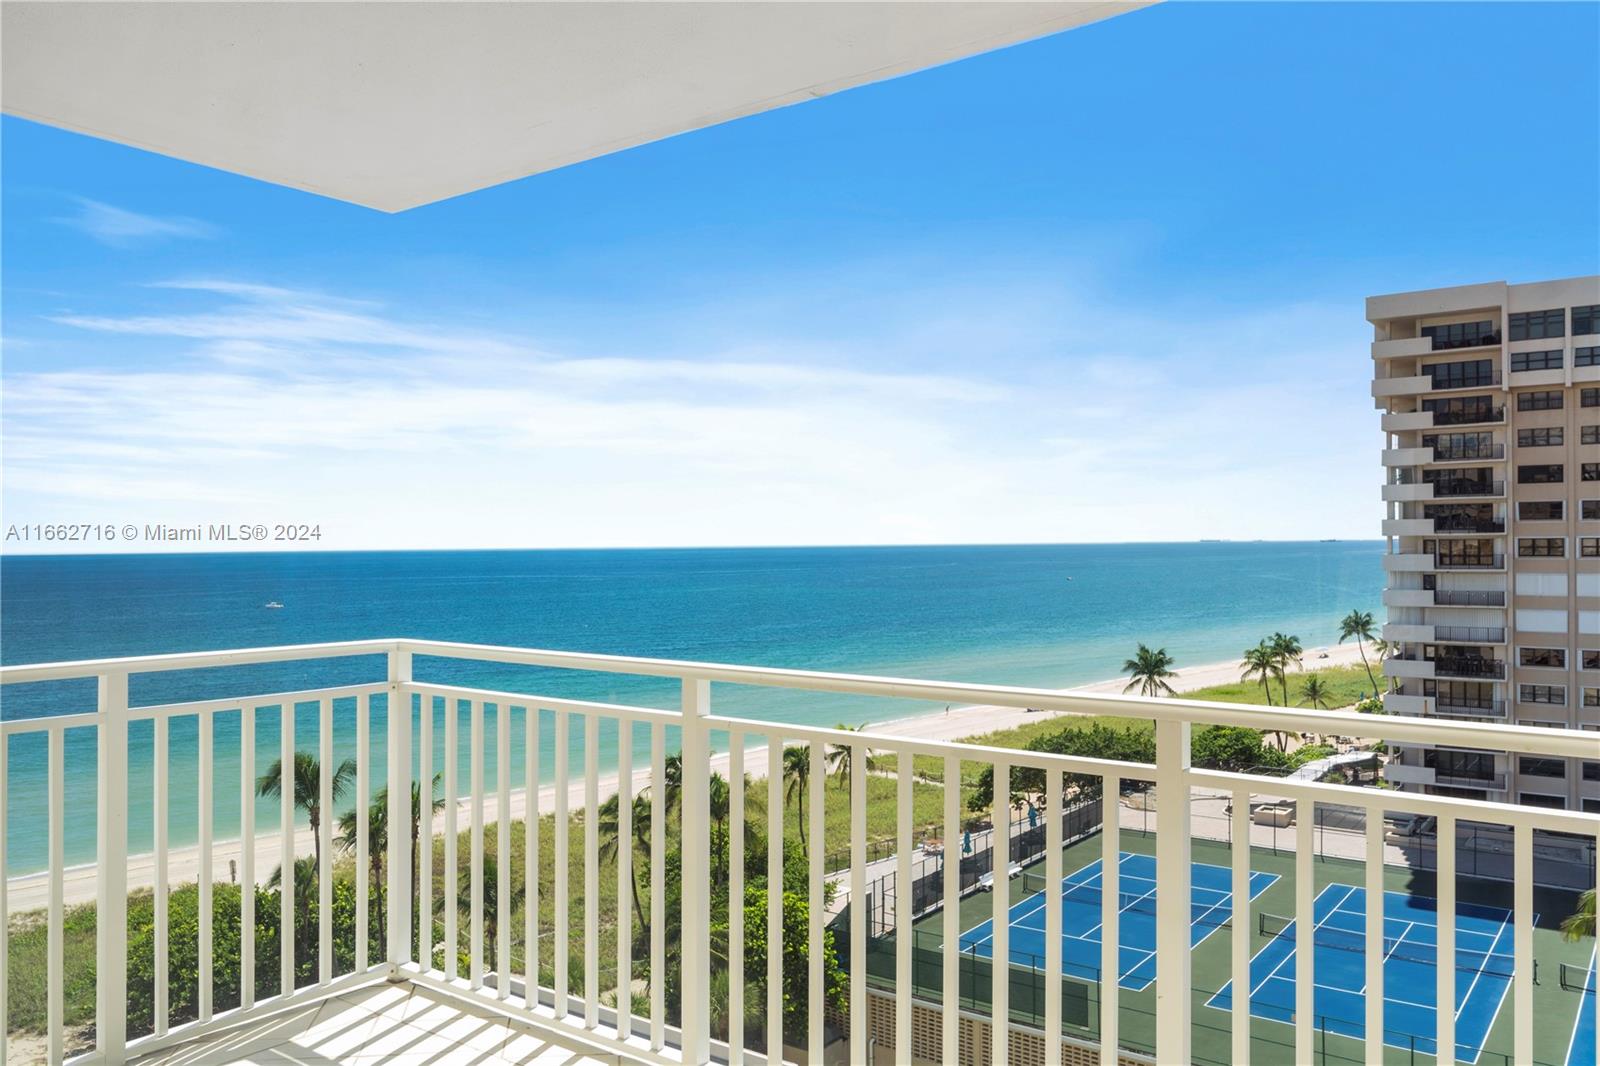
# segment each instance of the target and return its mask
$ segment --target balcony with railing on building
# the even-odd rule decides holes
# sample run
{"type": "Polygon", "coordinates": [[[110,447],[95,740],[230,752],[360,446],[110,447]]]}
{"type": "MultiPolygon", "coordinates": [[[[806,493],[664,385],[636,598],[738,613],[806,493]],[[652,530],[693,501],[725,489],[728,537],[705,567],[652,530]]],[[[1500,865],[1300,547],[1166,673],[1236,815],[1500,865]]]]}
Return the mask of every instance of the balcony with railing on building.
{"type": "Polygon", "coordinates": [[[1506,604],[1506,592],[1501,590],[1451,590],[1434,588],[1433,593],[1433,601],[1436,606],[1463,607],[1494,607],[1503,608],[1506,604]]]}
{"type": "Polygon", "coordinates": [[[1436,677],[1482,678],[1504,680],[1506,676],[1506,662],[1488,655],[1468,653],[1453,653],[1433,656],[1434,671],[1436,677]]]}
{"type": "Polygon", "coordinates": [[[1430,339],[1433,351],[1500,345],[1501,335],[1497,322],[1490,320],[1479,321],[1423,326],[1420,331],[1421,335],[1430,339]]]}
{"type": "Polygon", "coordinates": [[[1499,461],[1505,458],[1505,444],[1494,442],[1492,433],[1456,433],[1443,435],[1425,435],[1422,439],[1423,447],[1432,449],[1432,457],[1434,462],[1446,462],[1480,460],[1499,461]]]}
{"type": "Polygon", "coordinates": [[[1504,569],[1505,559],[1503,554],[1490,552],[1478,553],[1450,553],[1441,551],[1434,554],[1435,567],[1440,570],[1495,570],[1504,569]]]}
{"type": "Polygon", "coordinates": [[[1481,469],[1465,474],[1458,471],[1423,471],[1422,483],[1432,484],[1435,498],[1477,497],[1502,496],[1506,490],[1504,480],[1495,480],[1488,469],[1481,469]]]}
{"type": "Polygon", "coordinates": [[[1486,644],[1501,644],[1505,642],[1506,630],[1502,627],[1475,627],[1448,625],[1434,626],[1434,639],[1441,643],[1486,644]]]}
{"type": "Polygon", "coordinates": [[[1496,768],[1496,756],[1489,752],[1467,752],[1438,749],[1429,749],[1424,752],[1423,765],[1434,770],[1436,783],[1440,785],[1497,791],[1506,789],[1507,776],[1505,771],[1496,768]]]}
{"type": "Polygon", "coordinates": [[[1444,399],[1423,399],[1422,410],[1433,415],[1432,424],[1437,427],[1460,425],[1501,423],[1505,421],[1505,408],[1503,404],[1495,404],[1491,397],[1464,397],[1444,399]]]}
{"type": "Polygon", "coordinates": [[[1437,715],[1478,718],[1503,719],[1507,716],[1507,701],[1496,696],[1496,685],[1484,682],[1439,680],[1428,679],[1421,682],[1421,693],[1432,701],[1431,710],[1437,715]]]}
{"type": "Polygon", "coordinates": [[[1506,528],[1504,519],[1497,516],[1492,505],[1449,505],[1445,506],[1424,506],[1423,518],[1432,520],[1434,533],[1442,534],[1503,534],[1506,528]]]}

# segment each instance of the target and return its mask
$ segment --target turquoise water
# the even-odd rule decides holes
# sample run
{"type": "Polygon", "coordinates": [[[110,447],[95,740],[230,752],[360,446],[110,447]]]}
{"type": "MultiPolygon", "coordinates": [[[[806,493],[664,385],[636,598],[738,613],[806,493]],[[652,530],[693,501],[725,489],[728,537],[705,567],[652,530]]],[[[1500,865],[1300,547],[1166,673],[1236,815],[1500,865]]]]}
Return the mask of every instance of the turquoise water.
{"type": "MultiPolygon", "coordinates": [[[[1381,615],[1381,543],[1339,542],[593,551],[321,553],[6,558],[0,562],[0,660],[6,664],[397,636],[992,683],[1061,686],[1114,677],[1137,641],[1165,647],[1183,666],[1228,659],[1275,629],[1297,634],[1307,647],[1336,641],[1338,618],[1355,607],[1381,615]]],[[[233,696],[383,679],[381,658],[135,676],[130,696],[135,704],[233,696]]],[[[418,679],[671,708],[678,694],[670,681],[419,659],[418,679]]],[[[910,703],[718,686],[712,700],[718,712],[810,724],[880,720],[935,709],[910,703]]],[[[46,745],[42,733],[11,742],[6,853],[11,873],[40,869],[46,861],[46,745]]],[[[71,730],[65,746],[68,863],[94,858],[95,740],[91,730],[71,730]]],[[[198,806],[197,728],[191,718],[172,723],[170,837],[175,847],[194,841],[198,806]]],[[[218,836],[236,835],[240,810],[238,714],[215,716],[213,813],[218,836]]],[[[92,682],[9,686],[0,697],[0,716],[14,717],[93,709],[92,682]]],[[[152,726],[135,722],[130,735],[130,848],[147,850],[151,837],[152,726]]],[[[278,711],[258,712],[256,769],[264,770],[279,752],[278,711]]],[[[337,752],[354,751],[354,700],[333,706],[337,752]]],[[[318,710],[313,703],[296,711],[297,747],[315,751],[318,710]]],[[[375,783],[381,785],[384,708],[381,696],[373,704],[375,783]]],[[[616,737],[609,724],[601,732],[602,760],[614,765],[616,737]]],[[[276,827],[276,804],[258,803],[257,826],[276,827]]],[[[512,758],[520,766],[522,717],[514,710],[512,758]]],[[[486,777],[492,783],[494,712],[489,711],[486,777]]],[[[433,708],[439,737],[445,710],[433,708]]],[[[552,747],[547,719],[541,747],[552,747]]]]}

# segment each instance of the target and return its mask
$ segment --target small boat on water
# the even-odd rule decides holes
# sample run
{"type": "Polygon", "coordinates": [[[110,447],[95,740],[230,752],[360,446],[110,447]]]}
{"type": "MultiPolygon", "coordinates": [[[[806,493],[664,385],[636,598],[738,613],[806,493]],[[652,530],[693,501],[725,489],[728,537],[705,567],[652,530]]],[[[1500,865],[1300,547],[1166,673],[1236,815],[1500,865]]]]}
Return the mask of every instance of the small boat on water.
{"type": "Polygon", "coordinates": [[[280,602],[273,600],[266,603],[264,607],[268,609],[281,609],[285,606],[280,602]]]}

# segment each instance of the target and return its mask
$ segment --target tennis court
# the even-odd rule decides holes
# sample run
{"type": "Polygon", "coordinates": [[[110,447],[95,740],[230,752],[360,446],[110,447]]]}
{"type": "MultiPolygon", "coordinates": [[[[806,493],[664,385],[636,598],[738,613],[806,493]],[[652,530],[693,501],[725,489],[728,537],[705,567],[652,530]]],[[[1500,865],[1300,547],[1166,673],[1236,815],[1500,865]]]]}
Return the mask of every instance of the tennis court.
{"type": "Polygon", "coordinates": [[[1597,1052],[1596,1020],[1597,957],[1592,955],[1577,1017],[1566,1060],[1567,1066],[1588,1066],[1600,1060],[1600,1052],[1597,1052]]]}
{"type": "MultiPolygon", "coordinates": [[[[1148,988],[1155,979],[1156,916],[1156,861],[1151,855],[1122,852],[1119,857],[1119,984],[1133,992],[1148,988]]],[[[1062,973],[1090,981],[1100,980],[1102,863],[1097,859],[1062,880],[1062,973]]],[[[1227,922],[1232,912],[1231,871],[1225,867],[1196,862],[1192,869],[1191,916],[1191,948],[1227,922]]],[[[1044,969],[1046,897],[1041,890],[1012,905],[1009,914],[1009,953],[1012,964],[1044,969]]],[[[960,948],[985,958],[992,957],[993,919],[969,929],[960,939],[960,948]]],[[[1279,878],[1273,874],[1257,872],[1251,874],[1250,892],[1252,900],[1279,878]]]]}
{"type": "MultiPolygon", "coordinates": [[[[1388,1032],[1416,1034],[1415,1050],[1433,1055],[1434,1041],[1420,1035],[1435,1033],[1437,911],[1435,899],[1388,891],[1384,895],[1384,978],[1386,1043],[1409,1048],[1386,1038],[1388,1032]]],[[[1358,1040],[1364,1037],[1365,1002],[1366,890],[1348,885],[1329,885],[1315,898],[1315,1025],[1358,1040]]],[[[1463,902],[1457,906],[1456,1009],[1457,1058],[1475,1063],[1512,980],[1513,934],[1510,911],[1463,902]]],[[[1251,1013],[1255,1017],[1292,1024],[1295,1004],[1295,923],[1261,915],[1262,930],[1273,937],[1250,963],[1251,1013]]],[[[1231,982],[1207,1004],[1222,1010],[1231,1009],[1231,982]]]]}

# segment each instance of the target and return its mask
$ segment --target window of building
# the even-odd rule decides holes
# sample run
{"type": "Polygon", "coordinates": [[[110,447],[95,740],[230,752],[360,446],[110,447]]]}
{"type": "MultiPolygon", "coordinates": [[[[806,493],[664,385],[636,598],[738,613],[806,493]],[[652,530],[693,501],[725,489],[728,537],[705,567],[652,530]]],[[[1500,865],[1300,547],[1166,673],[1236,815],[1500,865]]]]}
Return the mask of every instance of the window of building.
{"type": "Polygon", "coordinates": [[[1600,444],[1600,424],[1586,425],[1580,428],[1580,445],[1589,445],[1600,444]]]}
{"type": "Polygon", "coordinates": [[[1565,686],[1557,685],[1523,684],[1519,686],[1519,700],[1524,703],[1529,703],[1555,705],[1566,705],[1566,691],[1565,686]]]}
{"type": "Polygon", "coordinates": [[[1582,779],[1585,781],[1600,781],[1600,762],[1589,762],[1587,761],[1582,764],[1582,779]]]}
{"type": "Polygon", "coordinates": [[[1479,388],[1496,384],[1497,377],[1494,371],[1494,360],[1482,359],[1429,365],[1422,369],[1429,376],[1433,389],[1479,388]]]}
{"type": "Polygon", "coordinates": [[[1558,390],[1539,390],[1519,393],[1517,397],[1517,410],[1522,411],[1555,410],[1563,409],[1563,393],[1558,390]]]}
{"type": "Polygon", "coordinates": [[[1590,687],[1583,688],[1582,701],[1584,707],[1600,707],[1600,688],[1590,687]]]}
{"type": "Polygon", "coordinates": [[[1565,778],[1565,761],[1560,758],[1524,756],[1519,759],[1519,772],[1525,776],[1532,776],[1558,778],[1565,778]]]}
{"type": "Polygon", "coordinates": [[[1600,481],[1600,462],[1588,462],[1581,464],[1581,480],[1586,481],[1600,481]]]}
{"type": "Polygon", "coordinates": [[[1559,427],[1519,429],[1517,439],[1518,447],[1529,447],[1560,446],[1564,444],[1564,427],[1559,427]]]}
{"type": "Polygon", "coordinates": [[[1584,537],[1580,539],[1580,549],[1579,556],[1585,558],[1593,558],[1600,557],[1600,537],[1584,537]]]}
{"type": "Polygon", "coordinates": [[[1582,650],[1582,668],[1588,670],[1600,670],[1600,650],[1587,650],[1582,650]]]}
{"type": "Polygon", "coordinates": [[[1565,308],[1556,308],[1548,310],[1514,313],[1509,316],[1509,339],[1513,341],[1546,338],[1564,337],[1565,333],[1565,308]]]}
{"type": "Polygon", "coordinates": [[[1515,372],[1560,369],[1564,366],[1564,352],[1560,349],[1550,349],[1515,353],[1511,355],[1511,370],[1515,372]]]}
{"type": "Polygon", "coordinates": [[[1531,464],[1529,465],[1519,465],[1517,469],[1517,479],[1519,484],[1536,484],[1561,483],[1564,479],[1564,464],[1531,464]]]}
{"type": "Polygon", "coordinates": [[[1596,407],[1600,407],[1600,387],[1595,388],[1583,388],[1580,393],[1580,405],[1585,408],[1596,407]]]}
{"type": "Polygon", "coordinates": [[[1587,499],[1580,501],[1580,518],[1583,520],[1600,520],[1600,499],[1587,499]]]}
{"type": "Polygon", "coordinates": [[[1592,798],[1583,798],[1581,801],[1581,808],[1584,813],[1600,813],[1600,799],[1592,798]]]}
{"type": "Polygon", "coordinates": [[[1561,796],[1555,796],[1524,792],[1519,795],[1519,802],[1524,805],[1555,809],[1565,809],[1566,805],[1565,798],[1561,796]]]}
{"type": "Polygon", "coordinates": [[[1522,666],[1546,667],[1564,669],[1566,664],[1566,650],[1559,648],[1532,648],[1524,647],[1519,650],[1519,661],[1522,666]]]}
{"type": "Polygon", "coordinates": [[[1551,538],[1518,538],[1518,549],[1517,553],[1519,557],[1532,558],[1542,557],[1553,558],[1564,557],[1564,538],[1555,537],[1551,538]]]}
{"type": "Polygon", "coordinates": [[[1564,501],[1520,501],[1518,505],[1518,519],[1522,521],[1541,521],[1562,520],[1564,516],[1564,501]]]}
{"type": "Polygon", "coordinates": [[[1600,346],[1586,346],[1574,349],[1574,367],[1582,367],[1600,365],[1600,346]]]}
{"type": "Polygon", "coordinates": [[[1574,336],[1600,333],[1600,305],[1575,306],[1571,310],[1573,332],[1574,336]]]}
{"type": "Polygon", "coordinates": [[[1423,326],[1421,330],[1422,336],[1431,338],[1434,351],[1500,343],[1500,336],[1492,319],[1473,322],[1423,326]]]}

